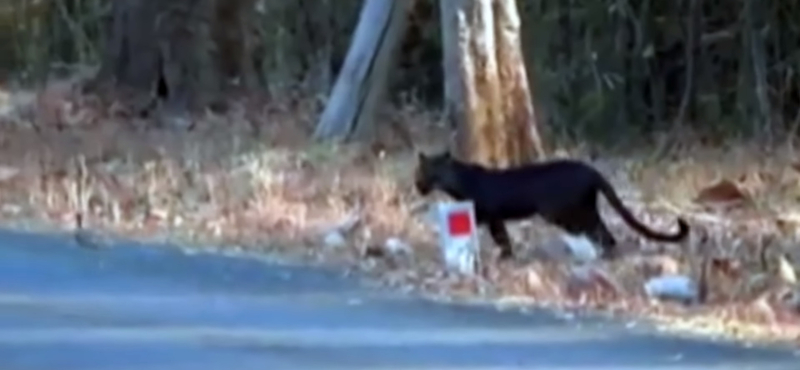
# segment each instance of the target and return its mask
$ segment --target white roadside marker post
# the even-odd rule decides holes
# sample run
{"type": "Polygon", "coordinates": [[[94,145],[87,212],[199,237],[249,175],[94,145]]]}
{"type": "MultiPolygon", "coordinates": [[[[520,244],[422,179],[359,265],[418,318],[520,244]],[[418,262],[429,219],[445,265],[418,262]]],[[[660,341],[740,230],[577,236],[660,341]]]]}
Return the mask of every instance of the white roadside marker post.
{"type": "Polygon", "coordinates": [[[435,218],[439,230],[440,248],[446,266],[449,270],[468,275],[477,274],[479,263],[479,241],[477,235],[474,207],[473,202],[439,202],[434,209],[436,213],[435,218]]]}

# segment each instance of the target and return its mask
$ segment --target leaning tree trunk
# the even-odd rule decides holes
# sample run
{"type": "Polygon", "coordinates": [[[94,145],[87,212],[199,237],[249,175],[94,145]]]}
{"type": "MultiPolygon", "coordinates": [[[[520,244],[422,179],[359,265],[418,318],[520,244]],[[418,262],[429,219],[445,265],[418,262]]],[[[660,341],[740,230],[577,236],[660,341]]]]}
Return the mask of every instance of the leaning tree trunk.
{"type": "Polygon", "coordinates": [[[389,71],[393,63],[393,55],[401,43],[407,21],[408,12],[414,2],[409,0],[367,0],[363,6],[358,24],[345,60],[327,104],[317,125],[314,135],[316,139],[341,141],[349,139],[358,131],[369,132],[372,128],[371,122],[378,104],[384,95],[389,71]]]}
{"type": "Polygon", "coordinates": [[[520,23],[515,0],[440,0],[444,51],[446,110],[451,121],[456,124],[456,153],[465,160],[495,167],[510,167],[543,158],[544,152],[536,125],[536,119],[520,43],[520,23]]]}
{"type": "Polygon", "coordinates": [[[254,0],[117,0],[112,3],[112,17],[107,38],[100,72],[96,81],[99,86],[121,88],[134,96],[130,102],[139,113],[149,113],[150,109],[157,108],[162,112],[181,114],[204,106],[216,99],[223,88],[230,82],[252,86],[256,82],[253,49],[251,16],[254,12],[254,0]]]}

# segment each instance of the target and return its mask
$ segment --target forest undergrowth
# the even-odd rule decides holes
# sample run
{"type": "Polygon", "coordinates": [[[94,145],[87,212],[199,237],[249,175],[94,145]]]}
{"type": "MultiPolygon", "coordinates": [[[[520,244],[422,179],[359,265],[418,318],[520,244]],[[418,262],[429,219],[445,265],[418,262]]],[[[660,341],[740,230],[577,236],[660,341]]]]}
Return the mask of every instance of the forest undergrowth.
{"type": "MultiPolygon", "coordinates": [[[[537,219],[510,225],[519,258],[502,264],[495,260],[495,248],[485,232],[481,234],[485,266],[479,277],[460,277],[445,273],[436,250],[435,230],[426,222],[425,200],[414,192],[411,179],[416,150],[440,151],[448,134],[435,115],[409,105],[382,117],[406,127],[414,148],[383,124],[375,144],[323,145],[309,140],[320,107],[315,99],[267,100],[260,98],[238,99],[223,113],[196,116],[188,132],[152,127],[148,119],[132,117],[123,110],[73,93],[71,87],[57,86],[35,96],[5,92],[0,101],[0,219],[9,227],[40,225],[74,231],[78,242],[89,247],[102,247],[105,234],[273,253],[284,257],[357,269],[392,287],[459,299],[489,299],[502,304],[587,309],[653,319],[667,329],[686,329],[746,339],[779,340],[800,343],[800,294],[797,278],[800,268],[800,159],[789,144],[770,146],[744,142],[712,148],[680,140],[668,150],[642,150],[637,154],[601,154],[591,161],[609,177],[637,216],[655,228],[671,230],[676,214],[687,218],[693,230],[689,241],[681,245],[666,245],[645,240],[634,233],[602,202],[604,217],[627,253],[619,260],[576,263],[558,230],[537,219]],[[645,285],[659,276],[682,276],[693,284],[700,303],[690,304],[648,296],[645,285]]],[[[551,147],[552,156],[591,157],[580,146],[551,147]]]]}

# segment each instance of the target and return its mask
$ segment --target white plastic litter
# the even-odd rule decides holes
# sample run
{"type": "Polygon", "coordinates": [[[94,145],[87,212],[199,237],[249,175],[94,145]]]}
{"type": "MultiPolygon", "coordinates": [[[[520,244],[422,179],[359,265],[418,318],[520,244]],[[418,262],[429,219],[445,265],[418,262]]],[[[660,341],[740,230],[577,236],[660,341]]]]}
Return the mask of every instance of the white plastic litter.
{"type": "Polygon", "coordinates": [[[698,288],[696,284],[690,277],[683,275],[664,275],[649,279],[644,285],[644,289],[647,295],[654,298],[669,299],[684,301],[692,301],[696,299],[698,295],[698,288]]]}

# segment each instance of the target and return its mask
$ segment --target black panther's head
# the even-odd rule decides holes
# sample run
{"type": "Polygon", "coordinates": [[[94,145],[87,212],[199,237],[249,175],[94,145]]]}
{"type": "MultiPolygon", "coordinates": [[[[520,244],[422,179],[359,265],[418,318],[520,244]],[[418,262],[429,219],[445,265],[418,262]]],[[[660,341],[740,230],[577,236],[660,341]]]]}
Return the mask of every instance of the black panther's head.
{"type": "Polygon", "coordinates": [[[414,180],[417,191],[422,195],[426,195],[435,189],[441,187],[447,180],[450,175],[452,158],[449,152],[446,151],[441,153],[435,154],[430,156],[420,152],[417,156],[418,162],[414,172],[414,180]]]}

